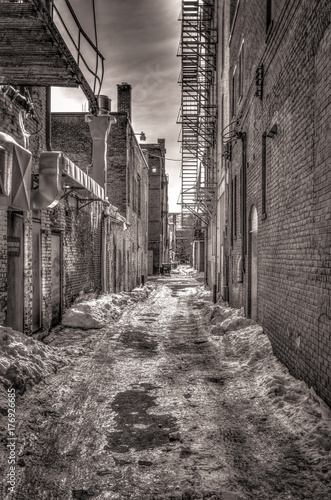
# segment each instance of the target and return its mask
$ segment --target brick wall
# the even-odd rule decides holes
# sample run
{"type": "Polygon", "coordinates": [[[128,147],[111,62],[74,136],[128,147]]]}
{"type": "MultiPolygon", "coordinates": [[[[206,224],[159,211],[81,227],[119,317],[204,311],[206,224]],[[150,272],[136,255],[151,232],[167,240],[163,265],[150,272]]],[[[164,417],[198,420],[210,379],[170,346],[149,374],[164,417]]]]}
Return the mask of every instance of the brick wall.
{"type": "Polygon", "coordinates": [[[117,85],[117,104],[118,112],[122,113],[125,112],[130,121],[132,121],[132,110],[131,101],[132,89],[131,85],[130,85],[126,83],[122,83],[117,85]]]}
{"type": "MultiPolygon", "coordinates": [[[[128,147],[129,134],[127,113],[111,113],[117,121],[111,127],[108,142],[108,149],[107,156],[108,160],[107,179],[107,192],[110,202],[117,207],[122,216],[126,217],[127,203],[127,198],[128,182],[132,181],[131,169],[128,178],[127,165],[128,160],[134,169],[134,157],[133,146],[128,147]]],[[[129,188],[132,190],[132,186],[129,188]]]]}
{"type": "MultiPolygon", "coordinates": [[[[234,110],[239,123],[237,130],[245,134],[246,147],[246,195],[244,210],[240,209],[243,191],[243,140],[239,137],[233,141],[230,179],[237,177],[237,238],[232,242],[228,239],[230,303],[235,306],[244,306],[247,314],[251,311],[250,296],[250,214],[254,205],[258,210],[257,291],[257,318],[271,339],[275,353],[289,368],[293,374],[311,384],[327,403],[331,405],[331,349],[330,326],[331,309],[330,208],[331,204],[330,143],[329,138],[330,116],[330,59],[327,55],[331,39],[331,7],[328,1],[304,1],[277,2],[272,26],[266,34],[265,13],[259,1],[241,2],[230,46],[230,78],[237,63],[241,43],[244,38],[244,75],[243,96],[234,110]],[[266,216],[262,209],[262,135],[269,132],[277,124],[277,133],[272,137],[266,137],[266,216]],[[262,100],[255,96],[255,71],[262,62],[264,72],[262,100]],[[245,259],[243,284],[234,281],[240,256],[245,259]],[[240,231],[245,216],[245,232],[240,231]],[[245,251],[243,255],[243,237],[245,251]]],[[[229,223],[229,234],[234,230],[229,223]]]]}
{"type": "MultiPolygon", "coordinates": [[[[108,138],[107,149],[107,161],[106,192],[110,203],[117,208],[120,215],[126,219],[128,224],[118,223],[111,218],[105,222],[106,236],[107,240],[106,247],[107,274],[106,285],[108,291],[132,290],[141,280],[141,276],[147,277],[147,241],[148,213],[148,171],[144,156],[137,142],[126,112],[114,112],[110,114],[115,118],[116,122],[112,124],[108,138]],[[140,213],[138,207],[138,189],[140,185],[140,213]]],[[[90,157],[92,150],[92,141],[82,113],[55,113],[52,117],[52,138],[53,148],[61,149],[82,168],[84,163],[91,162],[90,157]]],[[[100,273],[100,261],[93,259],[96,274],[100,273]]],[[[68,286],[74,288],[68,275],[68,286]]],[[[101,225],[97,230],[100,236],[102,230],[101,225]]],[[[98,241],[96,233],[93,241],[98,241]]],[[[92,256],[94,249],[90,249],[92,256]]]]}
{"type": "Polygon", "coordinates": [[[7,211],[5,207],[0,207],[0,324],[3,325],[5,321],[6,316],[7,296],[7,238],[7,211]]]}
{"type": "Polygon", "coordinates": [[[67,155],[76,165],[89,175],[92,176],[93,168],[91,164],[92,160],[92,145],[91,136],[88,124],[85,120],[86,113],[52,113],[51,128],[52,131],[51,136],[52,148],[56,151],[61,151],[67,155]]]}
{"type": "Polygon", "coordinates": [[[148,153],[149,175],[149,217],[148,240],[148,249],[153,252],[153,273],[159,272],[160,265],[166,260],[170,259],[166,253],[167,245],[167,209],[167,186],[165,176],[165,143],[164,139],[158,139],[158,143],[152,144],[143,144],[148,153]]]}
{"type": "MultiPolygon", "coordinates": [[[[18,89],[21,94],[29,97],[33,103],[34,107],[34,114],[30,116],[9,95],[0,90],[0,131],[9,135],[15,139],[20,145],[24,147],[24,142],[23,132],[20,123],[20,114],[23,121],[25,130],[30,134],[29,143],[25,147],[31,151],[32,155],[32,172],[37,173],[38,169],[40,153],[45,147],[46,111],[46,92],[44,88],[35,88],[27,87],[24,89],[18,89]]],[[[32,274],[32,213],[25,212],[23,216],[24,220],[24,240],[22,249],[24,252],[24,278],[23,282],[24,290],[24,309],[23,328],[26,333],[31,333],[32,315],[32,299],[33,295],[32,274]]],[[[11,277],[7,275],[7,207],[1,205],[0,199],[0,271],[1,275],[0,294],[0,324],[6,323],[7,303],[7,295],[8,281],[11,277]]]]}

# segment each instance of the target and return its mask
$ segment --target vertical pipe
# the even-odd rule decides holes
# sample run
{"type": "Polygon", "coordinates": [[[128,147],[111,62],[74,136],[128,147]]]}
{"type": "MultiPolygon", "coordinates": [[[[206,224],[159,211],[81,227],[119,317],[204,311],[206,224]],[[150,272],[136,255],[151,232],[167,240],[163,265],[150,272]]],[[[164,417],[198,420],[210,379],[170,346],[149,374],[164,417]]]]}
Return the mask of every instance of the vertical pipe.
{"type": "Polygon", "coordinates": [[[245,273],[245,260],[247,243],[246,240],[246,236],[247,230],[246,225],[246,144],[246,133],[242,133],[241,140],[242,138],[242,219],[241,217],[242,223],[242,255],[243,273],[245,273]]]}
{"type": "Polygon", "coordinates": [[[102,226],[101,253],[101,287],[103,292],[107,292],[107,276],[106,272],[107,268],[106,263],[106,253],[107,231],[107,223],[104,213],[103,215],[102,222],[102,226]]]}
{"type": "Polygon", "coordinates": [[[51,136],[51,87],[47,85],[46,90],[46,117],[45,122],[46,120],[45,127],[45,131],[46,147],[47,151],[52,151],[51,136]]]}

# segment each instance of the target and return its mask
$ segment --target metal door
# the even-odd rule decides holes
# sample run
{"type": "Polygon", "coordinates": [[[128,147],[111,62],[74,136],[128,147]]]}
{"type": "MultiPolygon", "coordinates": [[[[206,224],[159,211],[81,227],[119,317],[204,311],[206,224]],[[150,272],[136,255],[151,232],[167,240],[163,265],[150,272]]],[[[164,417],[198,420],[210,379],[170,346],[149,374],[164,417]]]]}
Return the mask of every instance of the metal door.
{"type": "Polygon", "coordinates": [[[62,292],[61,288],[62,282],[62,263],[61,240],[61,235],[58,233],[51,233],[51,278],[52,282],[51,293],[52,317],[52,326],[56,325],[61,321],[62,307],[62,292]]]}
{"type": "Polygon", "coordinates": [[[113,292],[115,292],[116,294],[117,288],[117,248],[115,244],[114,243],[113,256],[113,292]]]}
{"type": "Polygon", "coordinates": [[[148,274],[151,275],[153,274],[153,251],[148,251],[148,274]]]}
{"type": "Polygon", "coordinates": [[[24,241],[24,231],[23,216],[14,212],[8,212],[7,244],[7,253],[8,257],[7,264],[7,310],[6,325],[18,331],[23,332],[24,328],[24,241]]]}
{"type": "Polygon", "coordinates": [[[33,221],[33,234],[32,232],[33,238],[32,268],[33,278],[33,299],[32,322],[32,328],[33,332],[37,331],[41,326],[41,247],[40,249],[41,241],[40,235],[41,233],[41,227],[39,221],[33,221]]]}

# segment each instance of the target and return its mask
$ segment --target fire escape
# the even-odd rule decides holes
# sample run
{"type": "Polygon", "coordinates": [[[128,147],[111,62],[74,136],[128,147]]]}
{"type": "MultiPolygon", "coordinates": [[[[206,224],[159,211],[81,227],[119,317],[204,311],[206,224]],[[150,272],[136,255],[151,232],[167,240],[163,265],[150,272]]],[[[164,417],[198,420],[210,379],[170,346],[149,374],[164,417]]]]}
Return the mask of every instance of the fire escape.
{"type": "Polygon", "coordinates": [[[92,134],[100,136],[100,131],[105,134],[110,124],[108,116],[100,116],[98,103],[104,72],[104,58],[97,48],[97,33],[94,0],[92,0],[95,44],[83,29],[71,5],[69,0],[0,0],[0,88],[9,103],[15,102],[20,109],[18,118],[24,141],[24,147],[0,129],[0,204],[18,210],[53,208],[61,199],[75,190],[80,194],[77,204],[87,202],[106,200],[104,185],[104,169],[103,154],[98,152],[99,141],[96,148],[96,159],[93,164],[93,178],[89,176],[61,152],[53,151],[41,151],[38,172],[32,173],[32,154],[28,149],[28,138],[30,134],[25,128],[24,120],[28,117],[36,117],[36,123],[40,119],[35,111],[29,87],[81,87],[89,103],[88,123],[92,134]]]}
{"type": "Polygon", "coordinates": [[[80,86],[88,101],[92,113],[97,113],[98,107],[96,95],[100,93],[104,69],[104,58],[96,46],[82,28],[69,0],[0,0],[0,85],[21,86],[45,86],[76,87],[80,86]]]}
{"type": "Polygon", "coordinates": [[[217,111],[216,72],[217,28],[216,0],[182,0],[181,28],[181,40],[178,54],[181,58],[181,74],[179,82],[181,86],[181,106],[178,123],[181,123],[182,162],[181,181],[181,197],[182,213],[193,213],[206,224],[212,215],[216,185],[216,133],[217,111]]]}

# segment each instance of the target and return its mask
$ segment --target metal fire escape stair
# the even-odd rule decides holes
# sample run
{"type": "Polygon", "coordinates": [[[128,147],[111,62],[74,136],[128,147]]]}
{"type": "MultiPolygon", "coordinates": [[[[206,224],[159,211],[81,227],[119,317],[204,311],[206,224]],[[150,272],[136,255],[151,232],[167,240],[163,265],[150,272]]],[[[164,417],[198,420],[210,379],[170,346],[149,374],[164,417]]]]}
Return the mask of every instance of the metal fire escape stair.
{"type": "Polygon", "coordinates": [[[56,0],[26,0],[22,2],[5,0],[0,0],[0,85],[25,86],[42,86],[81,87],[89,103],[92,112],[96,112],[98,107],[95,95],[100,91],[103,75],[103,63],[104,59],[102,55],[80,26],[79,22],[72,10],[69,1],[65,0],[66,6],[71,18],[67,26],[60,10],[61,3],[56,0]]]}
{"type": "Polygon", "coordinates": [[[204,220],[210,216],[212,210],[215,186],[214,179],[214,167],[213,148],[215,148],[215,132],[217,113],[217,103],[215,100],[217,31],[217,17],[215,13],[214,0],[182,0],[181,24],[182,22],[181,40],[178,55],[182,59],[180,82],[182,92],[180,116],[178,121],[181,125],[182,159],[182,168],[181,177],[182,183],[181,196],[182,212],[191,212],[204,220]]]}

